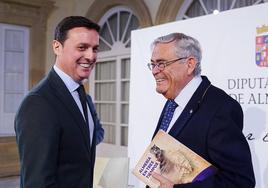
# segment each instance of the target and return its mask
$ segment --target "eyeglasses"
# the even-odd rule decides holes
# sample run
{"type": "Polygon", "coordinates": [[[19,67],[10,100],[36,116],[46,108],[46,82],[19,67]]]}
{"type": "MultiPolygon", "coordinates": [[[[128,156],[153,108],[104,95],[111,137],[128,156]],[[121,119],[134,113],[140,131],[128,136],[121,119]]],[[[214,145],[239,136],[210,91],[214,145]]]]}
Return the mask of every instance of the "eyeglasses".
{"type": "Polygon", "coordinates": [[[174,59],[172,60],[164,61],[160,61],[157,63],[148,63],[147,65],[150,71],[151,69],[151,71],[156,67],[161,71],[165,69],[165,67],[177,61],[179,61],[183,59],[187,59],[187,57],[183,57],[181,58],[174,59]]]}

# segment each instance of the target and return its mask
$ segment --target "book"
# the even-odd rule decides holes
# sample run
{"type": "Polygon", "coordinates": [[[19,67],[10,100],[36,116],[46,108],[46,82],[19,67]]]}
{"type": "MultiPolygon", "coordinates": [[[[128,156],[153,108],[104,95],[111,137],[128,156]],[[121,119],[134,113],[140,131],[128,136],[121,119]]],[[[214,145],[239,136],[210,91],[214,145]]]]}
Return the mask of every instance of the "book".
{"type": "Polygon", "coordinates": [[[201,181],[213,174],[217,171],[216,167],[215,167],[207,161],[190,149],[171,136],[165,132],[160,129],[154,138],[146,149],[144,153],[136,165],[132,173],[147,185],[152,188],[157,188],[161,184],[157,180],[152,177],[152,171],[160,174],[171,181],[176,184],[183,184],[197,181],[201,181]]]}

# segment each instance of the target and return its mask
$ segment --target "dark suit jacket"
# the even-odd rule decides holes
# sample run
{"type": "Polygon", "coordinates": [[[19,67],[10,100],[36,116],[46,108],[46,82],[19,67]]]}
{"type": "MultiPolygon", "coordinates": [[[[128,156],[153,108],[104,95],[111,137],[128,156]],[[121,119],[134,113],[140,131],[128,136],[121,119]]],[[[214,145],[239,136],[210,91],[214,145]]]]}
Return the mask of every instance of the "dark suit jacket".
{"type": "MultiPolygon", "coordinates": [[[[188,147],[218,168],[218,172],[203,181],[180,185],[176,185],[173,187],[184,188],[253,188],[255,184],[254,174],[252,165],[251,156],[248,144],[242,132],[243,124],[243,113],[240,104],[223,91],[213,86],[206,77],[202,76],[202,81],[183,111],[169,132],[169,134],[188,147]]],[[[155,135],[159,129],[161,121],[163,117],[163,111],[154,134],[155,135]]]]}
{"type": "Polygon", "coordinates": [[[95,152],[96,146],[103,138],[103,130],[98,119],[92,102],[90,97],[88,97],[88,103],[94,123],[94,129],[92,145],[90,147],[89,138],[89,134],[86,128],[85,121],[76,103],[64,83],[52,68],[46,79],[45,77],[24,99],[15,117],[15,128],[21,165],[21,188],[92,188],[93,180],[93,171],[95,160],[95,152]]]}

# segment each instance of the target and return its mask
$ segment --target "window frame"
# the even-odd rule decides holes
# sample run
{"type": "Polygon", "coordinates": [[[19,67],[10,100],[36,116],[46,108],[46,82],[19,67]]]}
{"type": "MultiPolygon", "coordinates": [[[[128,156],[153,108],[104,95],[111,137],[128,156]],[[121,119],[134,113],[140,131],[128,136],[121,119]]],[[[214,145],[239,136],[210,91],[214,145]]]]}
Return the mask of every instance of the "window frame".
{"type": "MultiPolygon", "coordinates": [[[[116,74],[115,83],[116,96],[115,103],[115,120],[114,125],[109,126],[114,126],[115,132],[114,138],[116,142],[112,143],[103,142],[118,147],[123,147],[126,151],[128,140],[128,136],[122,139],[124,132],[129,132],[122,129],[128,128],[128,123],[121,123],[121,119],[123,115],[123,111],[122,109],[124,104],[127,104],[129,110],[129,101],[122,101],[121,99],[122,82],[130,82],[130,78],[124,79],[121,78],[121,74],[122,62],[125,59],[129,59],[130,64],[130,56],[131,48],[126,46],[127,42],[124,45],[124,41],[130,41],[131,39],[131,34],[127,39],[118,35],[120,35],[120,17],[117,21],[117,32],[112,40],[114,44],[111,44],[111,49],[106,51],[102,51],[98,52],[98,58],[97,63],[109,61],[115,61],[116,65],[116,70],[115,76],[116,74]]],[[[128,16],[126,21],[124,27],[121,31],[122,36],[127,36],[126,34],[131,27],[130,21],[134,15],[138,22],[138,17],[134,14],[132,10],[125,6],[115,6],[108,11],[101,19],[98,25],[103,26],[107,21],[108,23],[110,18],[116,14],[120,15],[119,13],[123,11],[129,13],[129,18],[128,16]]],[[[89,82],[90,88],[90,93],[96,106],[100,101],[96,100],[95,93],[95,83],[102,83],[95,80],[96,67],[92,72],[89,82]]],[[[108,32],[112,35],[111,29],[107,25],[108,32]]],[[[112,141],[112,137],[108,136],[112,141]]],[[[100,38],[101,41],[101,35],[100,38]]],[[[130,75],[130,69],[129,72],[130,75]]],[[[129,86],[128,89],[129,92],[129,86]]]]}
{"type": "MultiPolygon", "coordinates": [[[[0,121],[2,122],[0,126],[0,136],[14,136],[15,134],[13,126],[14,126],[14,120],[16,111],[12,112],[7,112],[4,110],[5,106],[5,102],[6,102],[4,98],[5,96],[5,70],[4,66],[5,62],[5,46],[4,48],[6,38],[5,37],[5,31],[7,30],[22,31],[23,33],[23,39],[21,40],[24,40],[23,47],[23,79],[24,77],[23,84],[23,88],[21,92],[23,92],[23,96],[27,95],[28,90],[29,76],[29,49],[30,41],[29,37],[30,32],[30,28],[23,26],[8,24],[0,23],[0,39],[4,41],[0,43],[0,99],[0,121]]],[[[21,101],[17,103],[17,107],[18,107],[21,101]]],[[[12,53],[12,50],[6,50],[9,51],[12,53]]]]}

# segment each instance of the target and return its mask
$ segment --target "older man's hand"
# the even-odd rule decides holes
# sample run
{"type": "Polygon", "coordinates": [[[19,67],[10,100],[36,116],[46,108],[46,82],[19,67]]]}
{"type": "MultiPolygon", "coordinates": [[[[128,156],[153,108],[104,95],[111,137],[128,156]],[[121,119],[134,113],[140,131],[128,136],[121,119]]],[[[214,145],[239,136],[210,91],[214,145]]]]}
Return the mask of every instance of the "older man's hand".
{"type": "Polygon", "coordinates": [[[175,184],[166,178],[157,173],[153,172],[152,175],[152,177],[159,181],[160,183],[160,184],[159,188],[173,188],[174,185],[175,184]]]}

